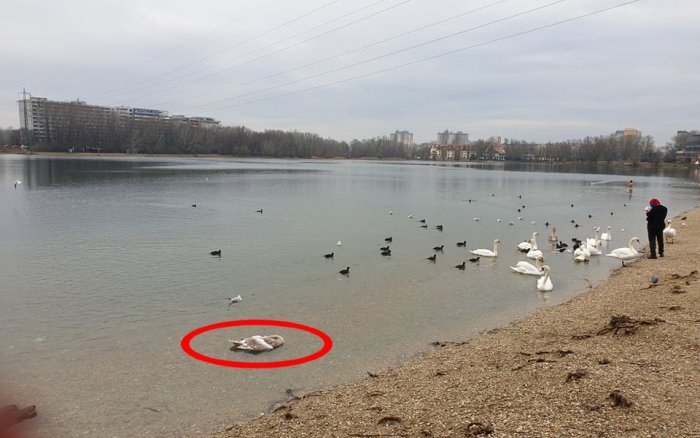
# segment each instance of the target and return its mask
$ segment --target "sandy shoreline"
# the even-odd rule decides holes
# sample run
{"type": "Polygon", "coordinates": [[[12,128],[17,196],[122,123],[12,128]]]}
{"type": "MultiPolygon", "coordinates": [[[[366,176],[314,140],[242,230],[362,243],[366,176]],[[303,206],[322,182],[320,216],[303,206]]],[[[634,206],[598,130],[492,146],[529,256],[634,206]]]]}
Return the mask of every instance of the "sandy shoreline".
{"type": "Polygon", "coordinates": [[[566,303],[546,309],[465,342],[440,342],[434,350],[405,364],[368,377],[359,382],[298,396],[275,410],[249,422],[233,425],[213,438],[252,437],[450,437],[455,436],[534,437],[700,437],[700,408],[696,407],[700,389],[699,347],[700,301],[700,208],[687,213],[687,226],[682,227],[680,218],[674,221],[680,235],[675,243],[667,245],[666,257],[655,260],[643,259],[615,272],[608,281],[566,303]],[[650,282],[653,274],[661,280],[655,286],[650,282]]]}

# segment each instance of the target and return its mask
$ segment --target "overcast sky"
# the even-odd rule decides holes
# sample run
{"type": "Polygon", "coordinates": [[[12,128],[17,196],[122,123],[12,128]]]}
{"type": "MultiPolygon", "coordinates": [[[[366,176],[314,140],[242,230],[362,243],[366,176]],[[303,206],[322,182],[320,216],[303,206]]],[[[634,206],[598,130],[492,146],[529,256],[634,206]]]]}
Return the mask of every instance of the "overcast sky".
{"type": "Polygon", "coordinates": [[[606,135],[630,126],[654,137],[657,145],[664,146],[678,130],[700,130],[700,0],[641,0],[625,4],[625,0],[205,0],[195,2],[178,0],[26,0],[4,3],[0,15],[0,127],[19,127],[18,100],[24,87],[33,96],[62,101],[80,99],[90,104],[160,109],[173,114],[213,117],[230,126],[243,125],[258,131],[268,129],[297,130],[345,141],[386,135],[397,130],[409,130],[417,143],[437,140],[437,131],[467,131],[471,140],[498,136],[539,142],[580,138],[589,135],[606,135]]]}

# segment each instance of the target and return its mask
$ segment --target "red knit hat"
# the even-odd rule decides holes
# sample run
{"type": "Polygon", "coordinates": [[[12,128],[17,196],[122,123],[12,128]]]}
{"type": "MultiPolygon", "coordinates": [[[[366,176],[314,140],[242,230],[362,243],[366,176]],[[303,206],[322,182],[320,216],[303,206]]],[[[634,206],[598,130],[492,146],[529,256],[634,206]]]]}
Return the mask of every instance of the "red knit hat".
{"type": "Polygon", "coordinates": [[[652,198],[649,202],[649,205],[653,206],[657,206],[661,204],[660,200],[656,198],[652,198]]]}

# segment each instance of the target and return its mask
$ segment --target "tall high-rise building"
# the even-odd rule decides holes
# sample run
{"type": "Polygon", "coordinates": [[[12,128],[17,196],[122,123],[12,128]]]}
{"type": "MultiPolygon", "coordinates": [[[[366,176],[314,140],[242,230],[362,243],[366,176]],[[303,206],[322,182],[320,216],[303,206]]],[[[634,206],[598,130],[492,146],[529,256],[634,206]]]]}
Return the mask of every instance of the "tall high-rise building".
{"type": "Polygon", "coordinates": [[[437,143],[440,144],[465,145],[469,144],[468,133],[462,132],[463,131],[451,132],[446,130],[437,134],[437,143]]]}
{"type": "Polygon", "coordinates": [[[407,145],[408,146],[413,145],[413,134],[408,131],[400,131],[398,130],[394,133],[390,133],[390,140],[399,144],[407,145]]]}

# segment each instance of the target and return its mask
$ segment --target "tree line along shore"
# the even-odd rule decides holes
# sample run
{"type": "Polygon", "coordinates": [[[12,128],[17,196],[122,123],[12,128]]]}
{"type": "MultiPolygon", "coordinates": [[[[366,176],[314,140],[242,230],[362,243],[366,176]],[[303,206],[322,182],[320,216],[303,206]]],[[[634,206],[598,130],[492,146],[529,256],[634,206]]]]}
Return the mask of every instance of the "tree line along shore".
{"type": "MultiPolygon", "coordinates": [[[[376,137],[362,140],[340,141],[306,132],[274,130],[256,131],[243,126],[224,126],[206,128],[185,124],[175,124],[165,121],[145,121],[124,125],[107,120],[94,125],[75,123],[47,132],[46,138],[31,141],[32,134],[16,129],[0,129],[0,150],[17,147],[25,140],[30,145],[29,150],[36,152],[67,152],[162,154],[214,154],[243,157],[298,158],[331,158],[430,159],[432,143],[408,144],[385,137],[376,137]]],[[[677,135],[663,147],[657,147],[652,136],[606,134],[569,140],[538,143],[524,140],[491,138],[472,141],[468,145],[476,159],[493,156],[498,151],[502,151],[501,158],[514,161],[530,161],[602,163],[627,162],[637,165],[641,163],[673,163],[677,161],[677,153],[686,147],[690,134],[680,130],[677,135]]],[[[461,159],[458,153],[453,160],[461,159]]]]}

